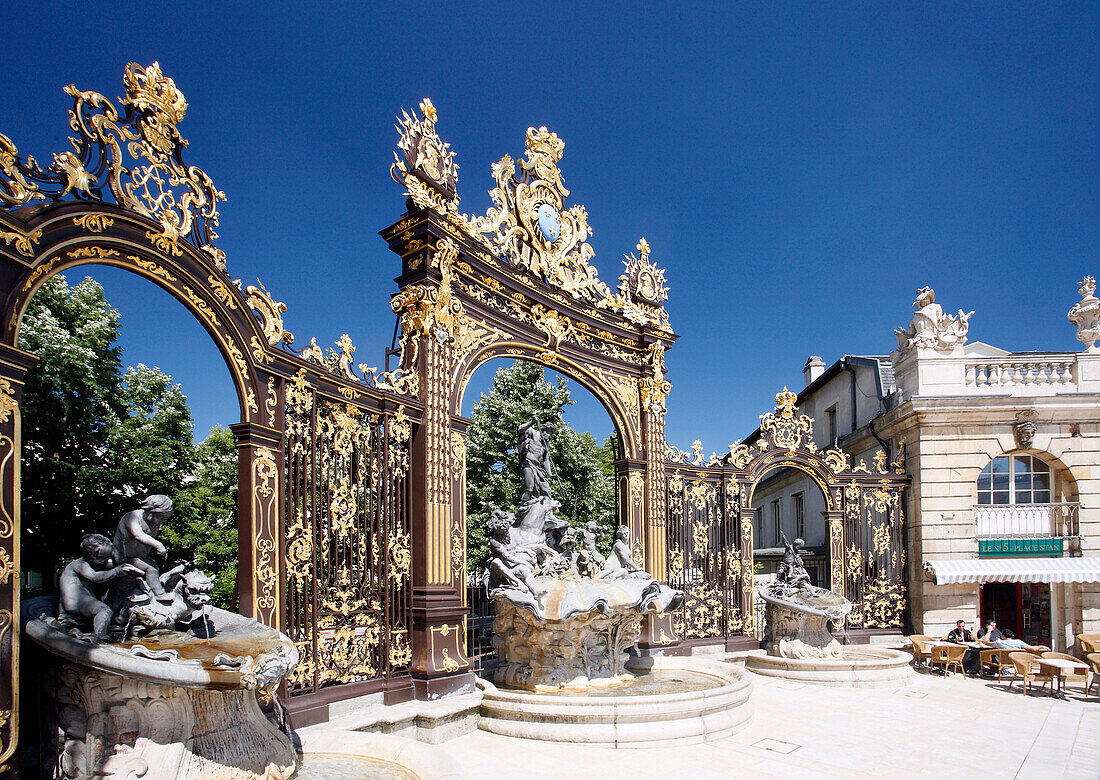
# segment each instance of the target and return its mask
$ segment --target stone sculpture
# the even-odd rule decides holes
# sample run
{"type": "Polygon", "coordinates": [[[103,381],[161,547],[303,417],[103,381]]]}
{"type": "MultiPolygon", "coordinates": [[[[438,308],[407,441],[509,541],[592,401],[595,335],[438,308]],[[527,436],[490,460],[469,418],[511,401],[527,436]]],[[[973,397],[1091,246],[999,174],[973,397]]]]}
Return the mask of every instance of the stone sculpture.
{"type": "Polygon", "coordinates": [[[1084,344],[1087,351],[1092,352],[1100,351],[1100,347],[1095,346],[1100,337],[1100,300],[1095,296],[1096,286],[1095,278],[1091,276],[1086,276],[1079,285],[1078,291],[1082,298],[1068,313],[1068,319],[1077,326],[1077,339],[1084,344]]]}
{"type": "Polygon", "coordinates": [[[970,318],[975,312],[965,313],[961,308],[955,316],[945,314],[940,305],[935,302],[935,292],[929,287],[923,287],[916,292],[917,297],[913,305],[914,315],[907,329],[895,329],[898,342],[898,352],[905,352],[911,349],[933,349],[944,352],[950,352],[966,343],[970,318]]]}
{"type": "Polygon", "coordinates": [[[839,643],[828,630],[828,621],[840,622],[853,607],[850,601],[828,590],[813,586],[803,563],[800,552],[803,542],[797,538],[793,544],[781,533],[785,551],[774,580],[761,586],[758,591],[766,604],[764,643],[769,654],[789,658],[840,658],[843,654],[839,643]]]}
{"type": "Polygon", "coordinates": [[[531,420],[520,426],[517,451],[523,492],[515,513],[494,509],[490,522],[490,547],[489,582],[494,611],[494,645],[505,664],[494,675],[498,682],[531,689],[610,684],[629,676],[625,671],[626,649],[638,640],[642,615],[647,611],[663,612],[678,607],[683,594],[658,583],[631,558],[628,528],[619,527],[610,555],[604,556],[596,546],[598,526],[592,521],[576,528],[558,514],[562,506],[552,495],[551,480],[558,479],[549,450],[555,426],[531,420]]]}
{"type": "Polygon", "coordinates": [[[294,775],[296,756],[274,689],[298,662],[297,649],[286,636],[251,619],[211,607],[212,578],[183,564],[161,572],[167,550],[156,537],[162,522],[173,514],[170,498],[156,494],[120,519],[113,541],[98,533],[84,536],[79,557],[64,568],[56,619],[43,599],[27,606],[26,632],[48,651],[41,681],[44,700],[53,700],[57,742],[47,773],[57,778],[160,778],[207,777],[278,780],[294,775]],[[270,717],[261,710],[261,698],[272,713],[270,717]]]}

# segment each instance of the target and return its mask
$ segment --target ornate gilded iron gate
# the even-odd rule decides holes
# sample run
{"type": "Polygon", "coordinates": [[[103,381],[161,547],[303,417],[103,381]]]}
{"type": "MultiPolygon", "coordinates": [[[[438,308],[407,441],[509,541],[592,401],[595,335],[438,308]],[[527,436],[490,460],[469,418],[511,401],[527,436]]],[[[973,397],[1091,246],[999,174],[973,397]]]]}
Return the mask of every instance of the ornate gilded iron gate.
{"type": "Polygon", "coordinates": [[[668,580],[685,591],[685,603],[673,623],[684,640],[728,640],[751,637],[758,628],[754,615],[753,490],[766,473],[782,468],[798,470],[819,487],[825,498],[829,560],[829,587],[854,602],[847,629],[902,629],[906,618],[903,492],[909,478],[904,471],[903,445],[891,463],[885,452],[878,451],[871,466],[862,461],[853,467],[849,455],[838,449],[818,450],[813,441],[813,419],[796,413],[797,396],[785,389],[777,395],[775,411],[761,416],[761,429],[721,457],[713,455],[706,462],[699,441],[689,453],[669,446],[667,468],[668,580]]]}
{"type": "Polygon", "coordinates": [[[286,631],[299,648],[301,662],[288,680],[291,694],[310,693],[330,685],[363,681],[404,671],[411,658],[408,631],[408,584],[411,559],[407,518],[407,480],[410,425],[402,410],[380,414],[337,399],[324,397],[309,387],[303,370],[287,389],[285,454],[286,464],[286,631]]]}

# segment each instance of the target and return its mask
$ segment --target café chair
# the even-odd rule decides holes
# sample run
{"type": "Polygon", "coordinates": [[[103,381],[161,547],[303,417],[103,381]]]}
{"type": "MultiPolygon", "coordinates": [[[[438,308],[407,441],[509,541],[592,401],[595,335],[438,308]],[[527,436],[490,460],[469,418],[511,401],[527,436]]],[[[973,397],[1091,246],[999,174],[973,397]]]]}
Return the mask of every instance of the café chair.
{"type": "Polygon", "coordinates": [[[931,648],[928,643],[932,640],[930,637],[923,635],[913,635],[909,637],[912,647],[912,654],[914,657],[914,665],[919,666],[924,659],[930,661],[932,655],[931,648]]]}
{"type": "MultiPolygon", "coordinates": [[[[1013,665],[1016,676],[1022,678],[1025,684],[1025,694],[1029,694],[1031,682],[1042,682],[1044,687],[1055,678],[1053,674],[1038,666],[1035,661],[1039,656],[1023,651],[1015,651],[1008,654],[1013,665]]],[[[1015,676],[1010,684],[1015,681],[1015,676]]]]}
{"type": "Polygon", "coordinates": [[[930,666],[934,669],[937,665],[942,666],[945,677],[951,667],[956,667],[959,673],[965,674],[962,662],[965,653],[968,648],[964,645],[952,645],[948,646],[939,646],[932,648],[932,656],[930,662],[930,666]]]}
{"type": "Polygon", "coordinates": [[[1008,650],[992,648],[994,649],[984,649],[980,651],[981,667],[983,670],[987,667],[996,667],[998,683],[1000,682],[1005,671],[1013,672],[1014,667],[1010,659],[1008,650]]]}
{"type": "MultiPolygon", "coordinates": [[[[1071,672],[1068,670],[1062,672],[1061,677],[1063,687],[1067,684],[1073,682],[1080,682],[1087,695],[1087,685],[1089,678],[1089,672],[1087,669],[1083,672],[1071,672]]],[[[1059,659],[1072,661],[1078,663],[1082,663],[1082,660],[1076,657],[1065,653],[1048,651],[1041,654],[1041,658],[1059,659]]]]}
{"type": "Polygon", "coordinates": [[[1092,671],[1092,682],[1086,688],[1086,695],[1093,685],[1097,686],[1097,692],[1098,700],[1100,700],[1100,652],[1094,652],[1086,655],[1086,660],[1090,666],[1092,671]]]}
{"type": "Polygon", "coordinates": [[[1083,654],[1086,655],[1093,653],[1100,652],[1100,634],[1093,633],[1091,634],[1078,634],[1077,639],[1081,646],[1083,654]]]}

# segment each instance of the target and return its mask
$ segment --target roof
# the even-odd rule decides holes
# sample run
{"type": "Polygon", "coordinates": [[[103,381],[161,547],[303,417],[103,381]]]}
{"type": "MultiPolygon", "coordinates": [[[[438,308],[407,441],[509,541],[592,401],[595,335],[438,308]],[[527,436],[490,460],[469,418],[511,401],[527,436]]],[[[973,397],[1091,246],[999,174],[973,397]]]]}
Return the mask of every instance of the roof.
{"type": "Polygon", "coordinates": [[[1100,557],[1074,557],[1044,558],[1031,558],[955,559],[924,560],[924,568],[937,585],[970,582],[1027,582],[1041,583],[1100,582],[1100,557]]]}

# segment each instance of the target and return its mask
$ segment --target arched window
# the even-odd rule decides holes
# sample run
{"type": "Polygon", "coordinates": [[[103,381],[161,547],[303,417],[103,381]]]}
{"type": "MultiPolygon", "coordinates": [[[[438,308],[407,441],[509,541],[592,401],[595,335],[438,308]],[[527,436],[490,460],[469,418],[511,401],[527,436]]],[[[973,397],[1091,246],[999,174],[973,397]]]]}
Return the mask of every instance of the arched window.
{"type": "Polygon", "coordinates": [[[994,458],[981,472],[977,481],[977,496],[979,505],[1018,504],[1046,504],[1051,502],[1052,480],[1049,465],[1036,457],[1028,455],[1013,455],[994,458]]]}

